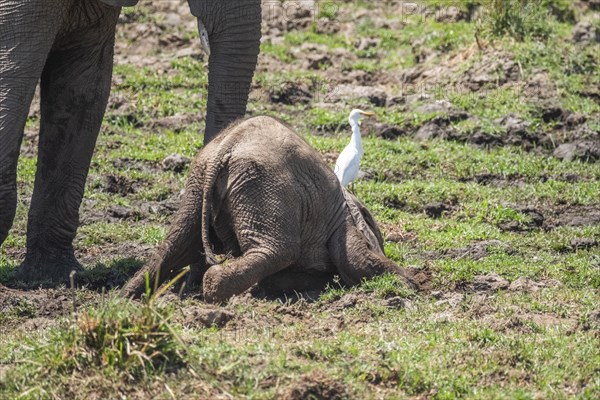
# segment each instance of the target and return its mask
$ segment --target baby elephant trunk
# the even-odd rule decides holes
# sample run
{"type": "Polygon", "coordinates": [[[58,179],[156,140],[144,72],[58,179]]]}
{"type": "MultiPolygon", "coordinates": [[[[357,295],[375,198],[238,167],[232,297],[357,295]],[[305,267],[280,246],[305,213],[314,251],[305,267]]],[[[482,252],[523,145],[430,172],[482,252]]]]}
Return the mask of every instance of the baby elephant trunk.
{"type": "Polygon", "coordinates": [[[337,268],[338,272],[345,283],[349,285],[355,285],[360,284],[363,280],[388,273],[399,276],[409,287],[416,290],[418,286],[412,279],[408,271],[404,268],[399,266],[392,261],[385,257],[379,246],[373,247],[370,242],[357,227],[351,215],[347,215],[345,223],[340,226],[334,233],[330,239],[328,244],[330,256],[337,268]]]}

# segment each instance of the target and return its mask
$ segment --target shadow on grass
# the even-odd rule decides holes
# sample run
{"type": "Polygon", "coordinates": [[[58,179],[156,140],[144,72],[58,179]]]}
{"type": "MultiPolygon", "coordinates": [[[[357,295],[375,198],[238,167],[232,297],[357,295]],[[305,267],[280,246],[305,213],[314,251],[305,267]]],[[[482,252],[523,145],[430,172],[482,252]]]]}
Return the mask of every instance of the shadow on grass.
{"type": "MultiPolygon", "coordinates": [[[[103,291],[123,286],[145,262],[132,256],[120,259],[116,259],[106,263],[99,263],[76,274],[73,282],[78,289],[84,287],[90,290],[103,291]]],[[[42,288],[54,288],[70,284],[66,282],[60,283],[46,281],[28,282],[20,281],[15,278],[15,274],[17,266],[10,263],[0,264],[0,284],[16,289],[28,290],[42,288]]]]}

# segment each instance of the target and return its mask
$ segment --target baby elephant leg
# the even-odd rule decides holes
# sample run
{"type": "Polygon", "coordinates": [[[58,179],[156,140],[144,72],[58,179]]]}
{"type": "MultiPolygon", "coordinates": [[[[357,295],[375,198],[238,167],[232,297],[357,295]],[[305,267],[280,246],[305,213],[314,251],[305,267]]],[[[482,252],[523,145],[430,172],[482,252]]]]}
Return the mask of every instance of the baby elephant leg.
{"type": "Polygon", "coordinates": [[[205,300],[211,302],[222,302],[234,295],[240,294],[265,278],[282,270],[296,262],[300,254],[300,216],[298,212],[299,207],[292,207],[289,186],[277,178],[282,174],[256,162],[244,175],[242,179],[229,190],[228,206],[231,211],[231,217],[236,234],[241,256],[221,264],[210,266],[203,279],[203,288],[205,300]]]}
{"type": "Polygon", "coordinates": [[[204,297],[207,302],[216,303],[223,302],[231,297],[242,293],[265,278],[273,274],[278,272],[291,265],[294,260],[292,253],[288,250],[280,252],[266,252],[262,249],[251,249],[242,256],[221,264],[211,266],[204,275],[203,286],[204,297]]]}
{"type": "Polygon", "coordinates": [[[412,287],[416,288],[406,269],[401,267],[381,254],[370,249],[367,241],[360,231],[354,224],[351,217],[348,216],[345,223],[340,226],[333,234],[328,244],[331,258],[336,266],[339,273],[344,282],[350,285],[354,285],[358,284],[363,280],[387,273],[393,273],[403,278],[406,283],[412,287]]]}

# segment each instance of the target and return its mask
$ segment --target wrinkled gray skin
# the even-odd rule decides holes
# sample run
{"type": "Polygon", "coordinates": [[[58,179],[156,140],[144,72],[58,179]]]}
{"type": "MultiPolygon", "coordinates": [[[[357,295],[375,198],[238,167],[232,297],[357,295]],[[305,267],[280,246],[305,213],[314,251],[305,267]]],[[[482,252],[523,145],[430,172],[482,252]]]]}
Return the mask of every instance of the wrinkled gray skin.
{"type": "Polygon", "coordinates": [[[396,273],[411,283],[405,270],[384,256],[381,235],[371,215],[354,196],[344,190],[333,172],[318,153],[286,125],[270,117],[256,117],[228,128],[198,154],[192,165],[181,207],[175,217],[165,241],[161,244],[152,260],[134,276],[124,289],[125,296],[136,296],[144,293],[146,273],[152,282],[160,284],[173,278],[185,265],[193,265],[193,278],[202,283],[205,299],[210,302],[222,302],[260,282],[266,283],[272,288],[285,291],[306,289],[323,276],[337,274],[349,285],[358,284],[362,279],[389,272],[396,273]],[[228,256],[224,263],[216,264],[214,252],[228,256]]]}
{"type": "MultiPolygon", "coordinates": [[[[16,275],[23,280],[67,281],[70,272],[82,268],[75,258],[72,244],[78,226],[79,210],[90,162],[110,91],[115,29],[121,5],[134,5],[137,0],[0,0],[0,245],[4,242],[13,223],[17,202],[16,179],[17,164],[25,123],[37,82],[41,79],[41,111],[39,153],[34,190],[29,213],[26,257],[16,275]]],[[[228,124],[244,114],[249,90],[259,50],[261,13],[260,0],[189,0],[190,9],[206,27],[211,47],[209,62],[209,90],[205,142],[209,141],[228,124]]]]}

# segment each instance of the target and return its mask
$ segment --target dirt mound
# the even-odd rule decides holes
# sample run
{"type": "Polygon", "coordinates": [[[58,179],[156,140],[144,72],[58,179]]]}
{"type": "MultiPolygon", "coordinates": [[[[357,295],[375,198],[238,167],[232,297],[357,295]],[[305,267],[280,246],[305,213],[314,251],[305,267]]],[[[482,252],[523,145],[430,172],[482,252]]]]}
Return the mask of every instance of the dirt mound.
{"type": "Polygon", "coordinates": [[[314,372],[304,375],[288,387],[278,398],[282,400],[304,400],[308,399],[317,400],[341,400],[350,398],[350,397],[345,387],[341,382],[334,380],[319,372],[314,372]]]}
{"type": "Polygon", "coordinates": [[[201,306],[192,306],[185,309],[185,313],[184,326],[188,326],[200,328],[209,328],[215,326],[219,328],[225,326],[228,322],[234,318],[234,313],[221,307],[209,305],[205,305],[201,306]]]}

